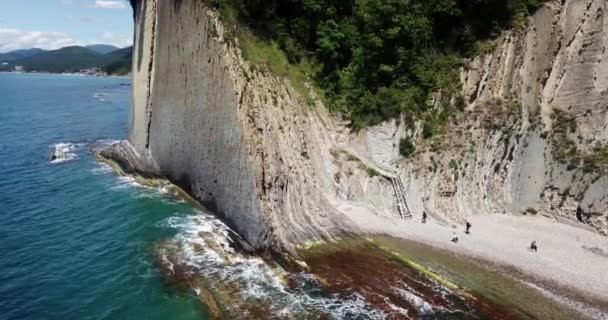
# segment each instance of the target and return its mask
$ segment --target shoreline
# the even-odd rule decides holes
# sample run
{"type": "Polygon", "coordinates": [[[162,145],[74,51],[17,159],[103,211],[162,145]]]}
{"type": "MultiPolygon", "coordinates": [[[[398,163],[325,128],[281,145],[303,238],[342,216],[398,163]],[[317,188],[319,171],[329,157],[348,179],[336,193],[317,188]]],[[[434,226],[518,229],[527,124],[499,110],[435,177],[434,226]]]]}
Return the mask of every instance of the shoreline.
{"type": "Polygon", "coordinates": [[[4,71],[0,71],[0,73],[5,74],[28,75],[36,74],[45,75],[69,76],[85,77],[102,78],[117,78],[132,79],[132,75],[113,75],[99,76],[83,74],[75,73],[64,73],[42,72],[26,72],[4,71]]]}
{"type": "MultiPolygon", "coordinates": [[[[403,250],[407,252],[408,244],[423,247],[430,251],[434,255],[442,255],[489,272],[501,275],[520,283],[526,287],[536,291],[545,298],[571,309],[593,319],[608,319],[608,303],[600,298],[595,296],[590,296],[585,293],[581,292],[577,288],[566,287],[562,284],[549,281],[545,279],[534,276],[512,265],[506,265],[481,257],[449,250],[410,239],[399,238],[384,234],[374,234],[369,237],[379,243],[385,245],[388,238],[404,246],[403,250]]],[[[442,278],[447,276],[441,274],[442,278]]]]}
{"type": "Polygon", "coordinates": [[[354,210],[347,215],[366,233],[387,236],[413,242],[475,264],[510,276],[531,286],[535,286],[546,296],[602,319],[608,319],[608,274],[605,269],[608,264],[608,257],[601,254],[608,251],[608,238],[581,228],[547,219],[541,216],[523,217],[504,215],[472,216],[467,219],[472,223],[471,235],[464,234],[464,226],[455,227],[433,221],[432,217],[423,225],[419,219],[405,221],[400,219],[377,216],[354,210]],[[537,253],[526,250],[533,239],[537,241],[539,248],[537,253]],[[449,241],[455,231],[459,239],[459,243],[455,244],[449,241]]]}
{"type": "MultiPolygon", "coordinates": [[[[471,235],[464,235],[463,226],[458,228],[430,219],[426,224],[422,224],[419,219],[405,220],[374,215],[364,210],[343,206],[346,215],[352,219],[362,231],[361,239],[368,235],[384,235],[413,242],[450,255],[455,258],[513,278],[535,289],[551,300],[561,303],[570,308],[596,319],[608,319],[608,280],[599,266],[608,265],[608,257],[589,250],[593,248],[608,252],[608,238],[581,228],[547,219],[541,216],[516,217],[511,215],[501,215],[473,216],[468,218],[472,222],[471,235]],[[532,240],[538,241],[539,250],[536,254],[526,249],[532,240]],[[461,241],[457,244],[449,242],[454,231],[458,232],[461,241]],[[583,270],[577,261],[584,261],[583,266],[587,266],[594,270],[583,270]]],[[[116,162],[112,166],[118,175],[130,175],[116,162]]],[[[194,204],[199,202],[191,199],[194,204]]]]}

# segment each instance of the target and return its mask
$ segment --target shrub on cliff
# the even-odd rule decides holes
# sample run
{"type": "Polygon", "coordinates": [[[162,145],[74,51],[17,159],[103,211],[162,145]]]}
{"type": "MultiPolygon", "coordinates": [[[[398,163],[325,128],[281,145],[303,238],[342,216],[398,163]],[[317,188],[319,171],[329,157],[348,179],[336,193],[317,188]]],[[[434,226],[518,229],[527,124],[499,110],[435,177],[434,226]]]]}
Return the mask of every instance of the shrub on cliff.
{"type": "Polygon", "coordinates": [[[400,140],[399,147],[399,151],[402,156],[406,158],[409,158],[415,151],[415,147],[413,143],[411,142],[410,138],[403,138],[400,140]]]}

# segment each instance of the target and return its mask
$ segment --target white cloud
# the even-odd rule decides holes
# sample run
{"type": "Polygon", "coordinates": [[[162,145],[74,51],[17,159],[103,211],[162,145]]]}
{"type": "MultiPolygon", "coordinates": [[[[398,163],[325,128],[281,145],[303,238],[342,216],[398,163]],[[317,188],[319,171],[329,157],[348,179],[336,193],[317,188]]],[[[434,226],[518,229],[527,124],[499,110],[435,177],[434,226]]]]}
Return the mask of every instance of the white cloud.
{"type": "Polygon", "coordinates": [[[16,29],[6,28],[0,28],[0,52],[4,52],[21,49],[40,48],[50,50],[56,49],[67,46],[80,45],[81,43],[67,34],[59,32],[33,31],[24,31],[16,29]]]}
{"type": "Polygon", "coordinates": [[[111,9],[123,9],[127,7],[125,3],[123,1],[109,0],[96,0],[95,3],[94,7],[96,8],[111,9]]]}
{"type": "Polygon", "coordinates": [[[68,20],[77,22],[85,24],[90,24],[106,26],[110,26],[105,20],[97,18],[86,16],[68,16],[68,20]]]}
{"type": "Polygon", "coordinates": [[[68,34],[59,32],[33,31],[24,31],[17,29],[0,27],[0,53],[22,49],[39,48],[47,50],[53,50],[68,46],[80,46],[94,44],[107,44],[119,47],[126,47],[132,45],[132,36],[110,33],[105,33],[96,39],[90,39],[83,41],[75,38],[68,34]]]}
{"type": "Polygon", "coordinates": [[[104,33],[102,36],[102,41],[96,43],[100,43],[109,44],[119,47],[124,47],[131,46],[133,41],[131,36],[128,36],[110,33],[104,33]]]}

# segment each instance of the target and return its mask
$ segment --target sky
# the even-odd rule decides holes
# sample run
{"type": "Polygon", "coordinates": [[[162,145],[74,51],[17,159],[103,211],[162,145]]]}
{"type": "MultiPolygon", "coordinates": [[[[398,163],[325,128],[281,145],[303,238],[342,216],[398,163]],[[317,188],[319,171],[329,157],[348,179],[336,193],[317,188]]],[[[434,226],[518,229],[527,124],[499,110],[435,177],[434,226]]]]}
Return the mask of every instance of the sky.
{"type": "Polygon", "coordinates": [[[132,10],[127,0],[0,0],[0,53],[20,49],[39,48],[49,50],[75,45],[110,44],[119,47],[132,46],[133,30],[132,10]]]}

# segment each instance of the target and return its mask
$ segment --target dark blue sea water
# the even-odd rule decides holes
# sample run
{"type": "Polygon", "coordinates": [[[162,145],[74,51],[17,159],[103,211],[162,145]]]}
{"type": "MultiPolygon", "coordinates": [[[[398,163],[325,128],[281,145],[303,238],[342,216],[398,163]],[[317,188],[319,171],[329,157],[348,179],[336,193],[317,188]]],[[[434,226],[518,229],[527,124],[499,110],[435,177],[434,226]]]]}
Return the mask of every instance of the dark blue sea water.
{"type": "Polygon", "coordinates": [[[154,244],[160,240],[173,237],[176,231],[167,220],[190,217],[194,209],[159,193],[136,187],[130,181],[118,178],[105,167],[97,163],[87,150],[90,143],[126,138],[130,92],[129,80],[121,78],[103,78],[34,74],[0,74],[0,319],[205,319],[201,306],[194,294],[175,291],[165,285],[155,266],[154,244]],[[49,163],[48,156],[50,145],[65,143],[74,159],[57,163],[49,163]]]}

